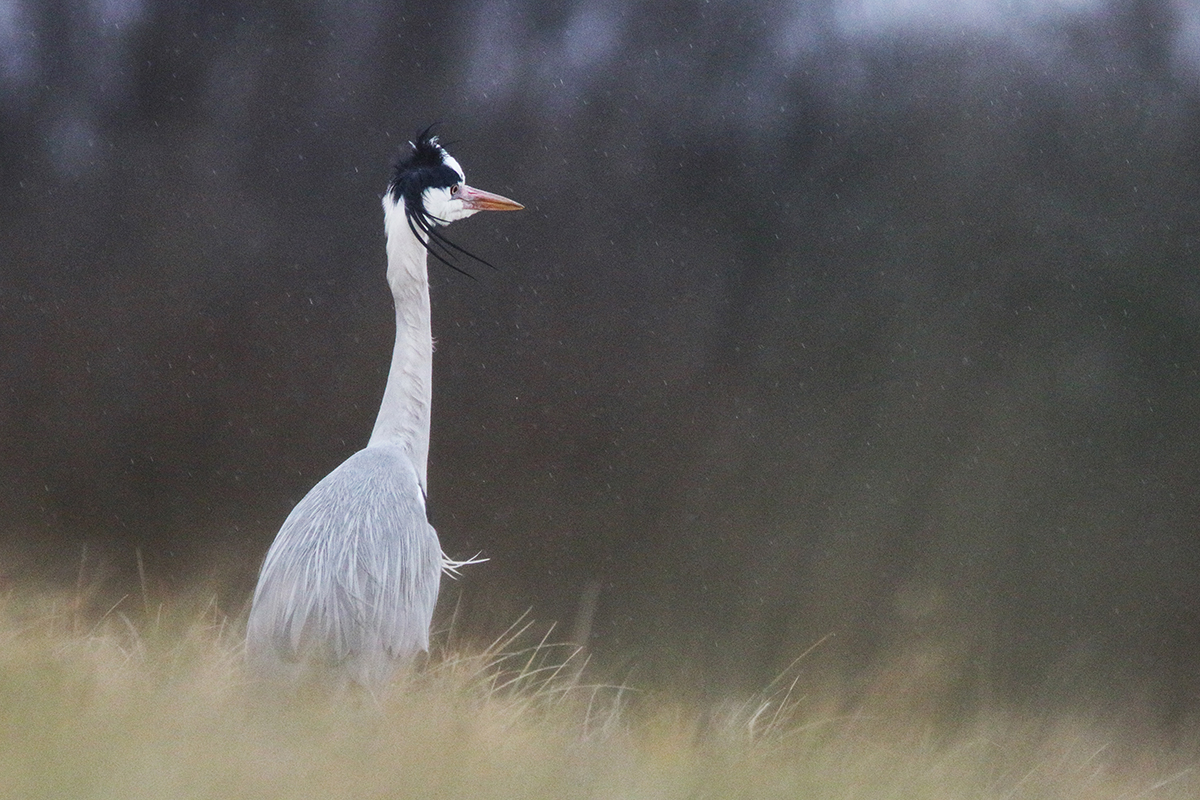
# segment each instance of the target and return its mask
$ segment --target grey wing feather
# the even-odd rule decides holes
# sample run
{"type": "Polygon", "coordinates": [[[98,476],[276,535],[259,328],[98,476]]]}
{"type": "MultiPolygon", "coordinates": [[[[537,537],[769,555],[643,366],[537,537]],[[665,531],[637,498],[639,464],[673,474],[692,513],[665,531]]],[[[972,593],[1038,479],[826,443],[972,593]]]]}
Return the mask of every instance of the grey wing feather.
{"type": "Polygon", "coordinates": [[[247,631],[247,653],[252,666],[265,673],[289,673],[307,663],[325,663],[343,673],[344,677],[371,688],[381,688],[399,663],[428,648],[428,631],[439,588],[443,559],[436,533],[427,520],[421,487],[407,453],[400,447],[385,445],[361,449],[317,484],[290,513],[266,556],[256,589],[247,631]]]}

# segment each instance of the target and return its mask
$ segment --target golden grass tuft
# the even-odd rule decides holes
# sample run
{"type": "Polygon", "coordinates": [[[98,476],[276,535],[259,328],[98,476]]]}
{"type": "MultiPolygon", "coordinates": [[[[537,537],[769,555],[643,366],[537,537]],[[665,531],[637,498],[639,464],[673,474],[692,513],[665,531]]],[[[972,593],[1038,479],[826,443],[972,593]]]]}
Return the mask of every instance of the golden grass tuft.
{"type": "Polygon", "coordinates": [[[0,602],[0,798],[460,798],[656,798],[1191,798],[1200,796],[1200,777],[1181,754],[1157,752],[1151,743],[1119,758],[1102,727],[1071,718],[1029,719],[995,713],[944,735],[914,713],[875,712],[801,694],[793,677],[784,677],[758,695],[700,708],[662,694],[588,683],[578,653],[521,623],[487,648],[445,647],[420,670],[404,676],[384,699],[350,695],[263,699],[248,683],[241,667],[241,628],[209,601],[178,600],[173,609],[152,606],[128,615],[118,606],[89,619],[75,598],[11,593],[0,602]]]}

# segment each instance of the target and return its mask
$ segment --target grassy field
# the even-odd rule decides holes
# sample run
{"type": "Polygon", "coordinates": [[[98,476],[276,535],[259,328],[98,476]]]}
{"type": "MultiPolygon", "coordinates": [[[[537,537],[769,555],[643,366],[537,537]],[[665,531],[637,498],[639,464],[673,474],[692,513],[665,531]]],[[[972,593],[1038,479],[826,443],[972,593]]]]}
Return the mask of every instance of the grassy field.
{"type": "Polygon", "coordinates": [[[702,705],[631,687],[593,684],[573,648],[551,645],[533,627],[517,628],[490,647],[456,647],[445,638],[422,670],[402,678],[388,697],[261,697],[247,683],[240,663],[240,620],[226,617],[209,598],[176,599],[169,607],[127,598],[107,611],[82,612],[78,597],[12,591],[0,600],[0,797],[16,798],[555,798],[1200,798],[1194,748],[1165,748],[1148,737],[1131,739],[1079,718],[1033,718],[995,712],[942,733],[912,704],[848,707],[837,699],[802,693],[787,675],[755,696],[702,705]]]}

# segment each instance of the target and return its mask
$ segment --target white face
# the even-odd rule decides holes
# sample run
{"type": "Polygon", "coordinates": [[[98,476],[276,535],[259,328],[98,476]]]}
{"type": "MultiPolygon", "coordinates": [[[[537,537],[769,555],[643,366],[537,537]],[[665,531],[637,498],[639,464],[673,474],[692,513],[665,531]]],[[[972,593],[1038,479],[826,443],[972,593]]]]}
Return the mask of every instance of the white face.
{"type": "Polygon", "coordinates": [[[465,176],[459,163],[451,156],[445,155],[444,164],[452,168],[459,175],[459,181],[455,186],[448,188],[432,188],[424,191],[424,205],[426,212],[440,224],[447,224],[471,216],[479,209],[466,208],[458,195],[461,189],[465,184],[465,176]]]}

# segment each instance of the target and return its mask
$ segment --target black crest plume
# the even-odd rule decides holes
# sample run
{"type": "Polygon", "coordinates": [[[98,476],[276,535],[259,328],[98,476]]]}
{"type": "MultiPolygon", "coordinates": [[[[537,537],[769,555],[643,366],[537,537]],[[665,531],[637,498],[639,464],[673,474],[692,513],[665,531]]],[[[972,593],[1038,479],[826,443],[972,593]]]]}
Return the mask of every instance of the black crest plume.
{"type": "Polygon", "coordinates": [[[429,254],[456,271],[468,277],[474,278],[455,263],[458,252],[493,269],[497,269],[491,263],[475,255],[447,239],[436,227],[447,222],[430,215],[424,207],[424,191],[430,188],[449,188],[461,182],[462,178],[455,169],[445,163],[446,152],[433,134],[431,125],[419,134],[410,144],[410,151],[398,157],[394,165],[389,191],[394,201],[403,200],[407,222],[415,237],[422,243],[429,254]]]}

